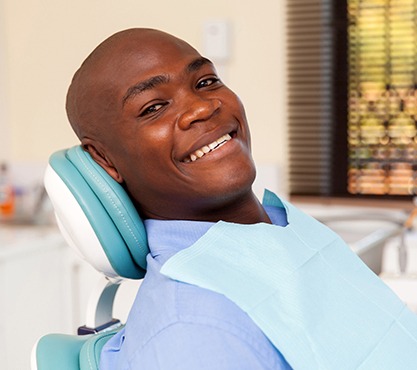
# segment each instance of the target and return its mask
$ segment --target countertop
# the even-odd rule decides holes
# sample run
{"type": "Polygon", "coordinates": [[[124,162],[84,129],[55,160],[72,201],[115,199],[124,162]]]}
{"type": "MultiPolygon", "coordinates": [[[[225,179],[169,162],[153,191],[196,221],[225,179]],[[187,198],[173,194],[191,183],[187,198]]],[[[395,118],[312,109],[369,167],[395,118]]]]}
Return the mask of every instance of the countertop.
{"type": "Polygon", "coordinates": [[[65,245],[65,242],[57,226],[58,225],[40,225],[20,224],[16,224],[5,222],[0,222],[0,261],[5,258],[13,258],[32,251],[36,251],[40,248],[56,247],[58,245],[65,245]]]}

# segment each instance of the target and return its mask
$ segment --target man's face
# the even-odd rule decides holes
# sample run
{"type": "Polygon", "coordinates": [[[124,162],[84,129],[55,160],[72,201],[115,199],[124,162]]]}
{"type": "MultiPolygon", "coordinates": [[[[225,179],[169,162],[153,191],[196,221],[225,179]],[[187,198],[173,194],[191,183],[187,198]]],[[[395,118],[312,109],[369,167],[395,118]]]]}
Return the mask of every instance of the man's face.
{"type": "Polygon", "coordinates": [[[102,137],[107,153],[124,182],[127,189],[140,207],[145,217],[176,219],[198,219],[205,213],[210,213],[250,191],[255,175],[255,170],[250,151],[250,135],[243,107],[237,96],[220,81],[211,62],[201,56],[187,44],[166,34],[152,33],[136,44],[130,39],[121,49],[122,58],[117,56],[110,70],[112,75],[107,76],[113,87],[112,99],[116,99],[117,118],[103,129],[102,137]]]}

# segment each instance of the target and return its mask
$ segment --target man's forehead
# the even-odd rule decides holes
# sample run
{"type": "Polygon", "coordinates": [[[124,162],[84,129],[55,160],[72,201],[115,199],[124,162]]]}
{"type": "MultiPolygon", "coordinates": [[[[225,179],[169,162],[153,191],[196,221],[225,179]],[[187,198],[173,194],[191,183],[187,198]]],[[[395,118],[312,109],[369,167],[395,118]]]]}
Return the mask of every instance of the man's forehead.
{"type": "Polygon", "coordinates": [[[159,31],[138,29],[137,31],[127,32],[109,39],[97,49],[97,55],[93,58],[88,69],[93,79],[113,81],[117,76],[116,81],[122,82],[123,78],[128,78],[129,74],[133,74],[152,70],[153,67],[158,67],[162,66],[169,69],[172,64],[183,59],[196,59],[201,56],[197,51],[186,42],[166,33],[159,31]]]}

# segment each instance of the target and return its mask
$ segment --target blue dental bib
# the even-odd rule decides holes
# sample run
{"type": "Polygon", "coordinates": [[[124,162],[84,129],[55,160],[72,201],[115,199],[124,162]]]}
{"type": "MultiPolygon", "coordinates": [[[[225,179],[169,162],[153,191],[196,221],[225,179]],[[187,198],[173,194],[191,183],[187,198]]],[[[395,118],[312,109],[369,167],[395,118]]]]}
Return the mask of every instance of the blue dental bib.
{"type": "Polygon", "coordinates": [[[245,225],[219,222],[192,246],[177,253],[163,265],[161,272],[170,278],[211,290],[224,295],[234,302],[249,315],[295,370],[351,370],[356,369],[369,370],[417,369],[417,317],[397,297],[350,249],[339,236],[325,226],[288,203],[282,201],[272,193],[267,192],[264,199],[266,205],[285,207],[289,224],[283,227],[266,224],[245,225]]]}

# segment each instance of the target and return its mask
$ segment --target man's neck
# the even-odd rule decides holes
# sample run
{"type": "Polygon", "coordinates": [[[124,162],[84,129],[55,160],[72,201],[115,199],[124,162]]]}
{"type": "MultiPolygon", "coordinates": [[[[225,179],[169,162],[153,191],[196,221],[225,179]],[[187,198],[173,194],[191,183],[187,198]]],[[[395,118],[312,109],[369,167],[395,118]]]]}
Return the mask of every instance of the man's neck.
{"type": "Polygon", "coordinates": [[[241,194],[229,198],[213,197],[208,200],[199,199],[196,203],[189,200],[183,200],[184,207],[178,207],[178,201],[176,207],[164,204],[164,206],[159,207],[160,211],[153,209],[153,212],[145,211],[139,207],[140,212],[145,219],[178,220],[203,221],[214,222],[223,221],[242,224],[253,224],[262,222],[267,223],[272,223],[268,215],[259,201],[253,192],[250,190],[241,194]]]}
{"type": "Polygon", "coordinates": [[[217,208],[207,209],[205,213],[200,213],[198,219],[202,221],[209,221],[213,222],[222,221],[244,224],[253,224],[262,222],[267,223],[272,223],[268,215],[260,202],[252,191],[239,198],[232,201],[228,202],[217,208]]]}

